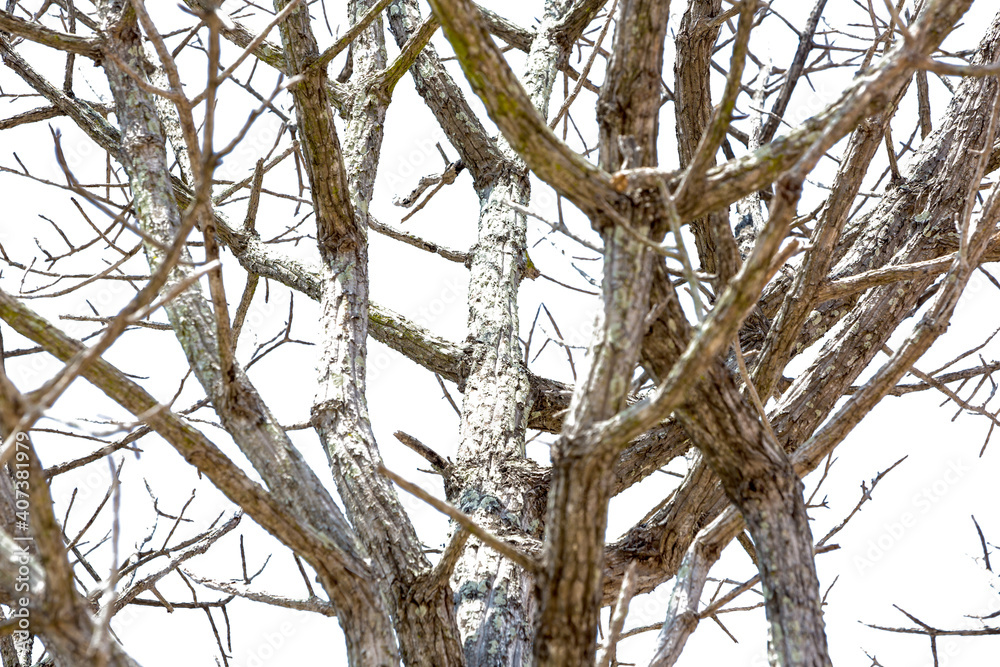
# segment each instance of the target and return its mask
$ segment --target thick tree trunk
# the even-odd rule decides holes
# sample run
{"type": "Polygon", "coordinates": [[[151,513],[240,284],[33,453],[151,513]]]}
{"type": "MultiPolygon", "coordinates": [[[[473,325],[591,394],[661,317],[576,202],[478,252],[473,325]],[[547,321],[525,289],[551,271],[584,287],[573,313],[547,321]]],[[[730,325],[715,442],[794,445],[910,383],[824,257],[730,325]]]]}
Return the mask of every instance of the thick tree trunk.
{"type": "MultiPolygon", "coordinates": [[[[420,542],[391,484],[376,471],[382,461],[369,421],[366,396],[365,367],[369,313],[368,288],[367,217],[382,140],[387,99],[380,74],[387,64],[381,21],[363,31],[353,45],[354,77],[358,83],[352,90],[345,153],[341,153],[327,92],[328,84],[325,70],[310,66],[319,55],[307,7],[302,6],[281,27],[289,73],[307,73],[305,82],[292,88],[318,223],[318,243],[323,264],[321,308],[322,350],[319,362],[319,386],[312,412],[313,422],[329,458],[332,472],[349,517],[376,570],[386,607],[391,611],[402,657],[407,665],[462,665],[462,658],[455,629],[451,593],[445,582],[425,581],[431,569],[420,542]]],[[[349,6],[351,21],[356,23],[373,2],[352,2],[349,6]]],[[[277,0],[274,6],[280,11],[288,2],[277,0]]]]}

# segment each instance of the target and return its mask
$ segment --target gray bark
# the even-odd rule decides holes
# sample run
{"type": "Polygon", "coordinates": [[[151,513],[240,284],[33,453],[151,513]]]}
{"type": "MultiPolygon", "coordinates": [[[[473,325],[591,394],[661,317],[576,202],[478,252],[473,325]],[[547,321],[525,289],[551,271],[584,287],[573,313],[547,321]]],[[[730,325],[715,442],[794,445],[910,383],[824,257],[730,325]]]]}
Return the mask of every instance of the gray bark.
{"type": "MultiPolygon", "coordinates": [[[[755,122],[747,133],[731,126],[756,4],[691,0],[680,22],[670,95],[663,96],[668,0],[621,0],[603,82],[569,62],[604,0],[546,0],[536,25],[524,28],[467,0],[431,0],[434,17],[422,21],[416,0],[351,0],[346,35],[323,53],[316,35],[318,5],[302,3],[247,55],[290,78],[302,202],[314,219],[319,265],[293,260],[259,237],[251,223],[237,229],[214,207],[212,126],[216,79],[194,107],[141,1],[103,0],[94,16],[59,0],[69,19],[61,28],[0,11],[0,57],[49,107],[3,121],[0,129],[65,115],[123,167],[150,274],[138,295],[89,349],[1,290],[0,319],[68,366],[39,391],[24,394],[0,372],[0,434],[33,427],[58,383],[82,376],[158,434],[261,526],[315,570],[323,595],[285,605],[338,616],[351,665],[593,665],[601,609],[674,579],[674,591],[652,664],[674,665],[697,624],[702,588],[723,547],[747,527],[762,580],[772,665],[830,665],[801,476],[815,468],[888,393],[903,393],[898,380],[945,330],[973,270],[1000,255],[998,188],[974,215],[970,203],[984,174],[1000,165],[995,76],[966,77],[931,128],[926,62],[972,3],[931,0],[897,37],[880,36],[847,91],[814,117],[774,139],[798,81],[810,74],[815,32],[828,3],[818,0],[775,90],[757,81],[755,122]],[[528,222],[513,205],[530,207],[532,174],[581,211],[604,241],[600,303],[588,366],[573,386],[530,373],[520,339],[521,280],[527,275],[528,222]],[[455,462],[418,447],[441,476],[456,528],[438,562],[433,564],[385,471],[368,412],[366,370],[369,335],[461,388],[460,441],[455,462]],[[262,276],[320,302],[319,368],[311,421],[327,455],[343,512],[237,361],[234,337],[246,312],[233,318],[218,266],[197,281],[198,262],[217,258],[224,247],[255,283],[262,276]],[[392,90],[407,71],[471,177],[479,203],[476,244],[456,251],[380,223],[369,215],[392,90]],[[190,282],[163,306],[190,368],[222,425],[263,482],[257,484],[185,417],[157,403],[147,390],[102,357],[137,308],[190,282]],[[368,238],[374,230],[469,268],[468,336],[455,343],[369,300],[368,238]],[[863,183],[907,93],[917,95],[922,144],[868,213],[852,218],[863,183]],[[687,452],[691,465],[681,485],[615,544],[605,544],[609,500],[687,452]],[[559,73],[598,94],[596,154],[577,152],[548,128],[549,102],[559,73]],[[782,267],[803,184],[822,156],[847,137],[832,193],[817,213],[805,255],[782,267]],[[684,282],[709,291],[707,316],[693,323],[681,307],[671,225],[691,224],[702,275],[681,262],[684,282]],[[114,123],[71,90],[74,58],[95,59],[114,97],[114,123]],[[439,22],[469,84],[501,135],[493,138],[429,41],[439,22]],[[70,54],[61,90],[20,54],[19,38],[70,54]],[[725,20],[740,15],[725,91],[713,93],[709,84],[725,20]],[[927,310],[903,344],[862,388],[853,384],[917,307],[927,310]],[[657,148],[666,98],[673,101],[681,169],[666,169],[657,148]],[[557,433],[548,468],[525,458],[528,429],[557,433]],[[782,376],[791,359],[824,338],[814,362],[793,381],[782,376]],[[737,245],[728,216],[731,204],[754,221],[737,245]],[[720,163],[727,132],[747,144],[750,154],[720,163]],[[515,74],[494,37],[527,54],[523,71],[515,74]],[[350,67],[332,81],[325,66],[349,47],[350,67]],[[631,386],[640,369],[657,385],[641,400],[631,386]],[[750,371],[735,372],[734,342],[748,355],[750,371]],[[388,27],[401,51],[390,59],[384,39],[388,27]],[[768,413],[753,400],[753,390],[776,406],[768,413]],[[168,145],[181,175],[171,173],[168,145]]],[[[35,629],[57,665],[90,660],[104,618],[79,590],[43,469],[31,456],[34,609],[45,619],[35,629]]],[[[256,33],[216,16],[210,0],[186,0],[202,20],[208,61],[219,58],[218,38],[247,49],[256,33]]],[[[0,590],[7,599],[15,585],[13,523],[0,518],[0,590]]],[[[1000,60],[1000,14],[971,59],[987,67],[1000,60]]],[[[135,664],[115,641],[104,641],[102,659],[113,665],[135,664]]],[[[17,505],[14,477],[0,475],[0,508],[17,505]]],[[[0,639],[3,667],[27,667],[8,640],[0,639]]],[[[248,188],[261,196],[260,173],[248,188]]]]}

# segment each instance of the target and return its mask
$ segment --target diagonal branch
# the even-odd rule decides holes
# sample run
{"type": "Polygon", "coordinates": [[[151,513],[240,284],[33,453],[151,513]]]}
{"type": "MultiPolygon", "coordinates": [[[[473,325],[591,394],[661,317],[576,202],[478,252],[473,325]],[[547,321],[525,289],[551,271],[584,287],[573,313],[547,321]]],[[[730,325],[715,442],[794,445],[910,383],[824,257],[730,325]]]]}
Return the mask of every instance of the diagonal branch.
{"type": "Polygon", "coordinates": [[[491,119],[495,122],[511,146],[535,174],[572,202],[592,219],[607,216],[617,217],[615,209],[622,197],[612,188],[609,175],[588,162],[556,137],[534,106],[485,27],[476,7],[470,0],[432,0],[431,5],[452,45],[473,90],[483,102],[491,119]]]}
{"type": "Polygon", "coordinates": [[[381,465],[377,471],[390,479],[403,489],[427,503],[456,522],[470,534],[478,539],[483,543],[529,572],[537,572],[540,568],[540,564],[530,557],[480,526],[469,516],[447,503],[436,498],[419,487],[381,465]]]}
{"type": "Polygon", "coordinates": [[[100,43],[94,38],[56,31],[36,23],[19,18],[6,11],[0,11],[0,30],[22,37],[37,43],[71,53],[84,56],[99,62],[102,57],[102,49],[100,43]]]}

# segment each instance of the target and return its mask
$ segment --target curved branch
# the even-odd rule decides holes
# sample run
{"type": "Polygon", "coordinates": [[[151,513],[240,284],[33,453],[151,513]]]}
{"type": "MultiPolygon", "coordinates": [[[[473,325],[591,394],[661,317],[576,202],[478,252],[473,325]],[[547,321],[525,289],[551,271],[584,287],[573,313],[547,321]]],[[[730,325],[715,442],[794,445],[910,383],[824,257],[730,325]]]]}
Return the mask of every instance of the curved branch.
{"type": "Polygon", "coordinates": [[[456,53],[472,89],[482,100],[490,117],[497,125],[509,143],[535,174],[572,202],[591,218],[618,217],[615,207],[623,202],[621,195],[611,187],[611,176],[573,151],[554,134],[534,106],[487,30],[474,3],[469,0],[431,0],[431,5],[456,53]]]}
{"type": "Polygon", "coordinates": [[[16,17],[5,11],[0,11],[0,30],[16,35],[40,44],[100,61],[102,57],[102,50],[98,41],[94,38],[56,31],[41,25],[16,17]]]}

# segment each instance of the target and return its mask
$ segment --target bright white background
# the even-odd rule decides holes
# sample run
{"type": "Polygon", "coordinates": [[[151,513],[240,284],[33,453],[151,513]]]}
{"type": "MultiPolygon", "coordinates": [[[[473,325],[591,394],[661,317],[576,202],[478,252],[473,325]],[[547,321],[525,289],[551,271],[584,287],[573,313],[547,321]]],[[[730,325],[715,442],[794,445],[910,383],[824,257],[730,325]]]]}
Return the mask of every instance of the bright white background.
{"type": "MultiPolygon", "coordinates": [[[[1000,608],[995,576],[985,571],[971,515],[975,514],[988,540],[1000,537],[1000,520],[995,509],[996,444],[978,457],[989,424],[982,418],[956,414],[939,393],[927,392],[885,400],[844,443],[817,499],[828,504],[812,511],[816,539],[841,521],[861,497],[860,485],[905,456],[910,457],[878,485],[873,498],[834,541],[843,548],[817,557],[822,588],[829,590],[826,620],[834,665],[870,665],[864,650],[888,667],[931,664],[927,638],[874,631],[862,623],[911,626],[893,604],[940,628],[979,627],[965,615],[983,616],[1000,608]]],[[[387,466],[443,497],[438,478],[416,471],[426,463],[392,438],[393,430],[405,430],[448,457],[456,453],[458,420],[431,374],[374,341],[369,342],[369,395],[372,422],[387,466]]],[[[371,297],[445,337],[460,343],[465,337],[466,270],[461,266],[371,234],[371,297]]],[[[220,512],[233,512],[226,500],[157,437],[141,440],[142,455],[124,454],[121,550],[125,554],[149,533],[155,517],[146,483],[162,511],[175,515],[196,489],[197,493],[178,535],[196,535],[220,512]]],[[[229,605],[233,665],[344,664],[343,647],[336,620],[236,601],[229,605]]],[[[379,220],[396,226],[405,211],[391,205],[392,197],[406,195],[421,176],[442,170],[435,141],[456,157],[406,76],[397,87],[389,113],[372,211],[379,220]]],[[[66,247],[41,215],[54,219],[76,243],[91,238],[65,192],[7,173],[0,173],[5,205],[0,214],[0,241],[11,258],[22,262],[39,255],[34,239],[56,255],[66,247]]],[[[219,650],[203,613],[129,606],[112,624],[128,651],[144,666],[213,664],[219,650]]],[[[306,589],[288,552],[245,517],[239,528],[185,567],[195,574],[224,579],[239,578],[239,534],[243,534],[251,572],[272,558],[254,587],[276,594],[305,597],[306,589]]],[[[307,420],[315,377],[316,347],[287,344],[250,368],[250,377],[283,424],[307,420]]],[[[187,366],[171,332],[140,330],[125,335],[106,356],[165,402],[171,400],[187,366]]],[[[704,622],[693,636],[681,664],[765,665],[766,627],[763,611],[722,616],[737,645],[714,622],[704,622]]],[[[467,172],[402,226],[409,231],[460,250],[473,244],[478,207],[467,172]]],[[[947,336],[918,365],[929,372],[997,329],[997,290],[977,273],[947,336]]],[[[544,300],[568,343],[586,346],[597,300],[541,280],[524,282],[521,299],[522,338],[527,339],[538,304],[544,300]]],[[[107,419],[129,420],[122,411],[82,381],[74,385],[41,426],[99,435],[108,432],[107,419]]],[[[87,300],[103,315],[112,314],[133,292],[125,283],[92,285],[62,300],[27,302],[78,338],[94,330],[93,324],[57,320],[60,314],[93,314],[87,300]]],[[[53,481],[58,514],[64,513],[73,488],[79,489],[66,531],[75,536],[103,496],[110,479],[106,463],[99,462],[53,481]]],[[[6,133],[0,164],[17,169],[13,150],[35,176],[61,182],[47,122],[6,133]]],[[[546,274],[583,289],[591,289],[567,256],[593,256],[570,240],[550,236],[542,223],[529,221],[530,258],[546,274]]],[[[256,347],[281,331],[288,316],[289,292],[272,284],[268,301],[261,281],[238,351],[245,365],[256,347]]],[[[607,539],[615,539],[668,493],[678,478],[658,474],[613,500],[607,539]]],[[[855,70],[831,70],[799,85],[786,118],[800,122],[835,100],[855,70]]],[[[217,177],[241,180],[273,144],[279,122],[265,116],[217,177]]],[[[942,665],[995,665],[999,638],[941,638],[938,649],[942,665]]],[[[65,119],[56,120],[70,164],[78,177],[103,178],[104,155],[65,119]]],[[[750,42],[754,52],[782,67],[794,51],[797,39],[779,20],[767,19],[750,42]]],[[[32,390],[57,371],[59,363],[38,354],[7,361],[10,375],[22,391],[32,390]]],[[[447,539],[447,521],[403,492],[401,497],[426,545],[437,548],[447,539]]],[[[952,50],[974,49],[996,6],[981,0],[945,46],[952,50]]],[[[626,628],[662,619],[670,584],[633,601],[626,628]]],[[[225,143],[256,103],[234,86],[219,108],[233,120],[220,126],[217,143],[225,143]]],[[[78,458],[95,443],[37,435],[46,465],[78,458]]],[[[289,204],[265,197],[257,222],[263,238],[279,233],[295,213],[289,204]]],[[[315,341],[318,305],[296,294],[292,338],[315,341]]],[[[572,381],[564,350],[550,344],[530,367],[538,374],[572,381]]],[[[755,574],[748,558],[737,545],[728,549],[712,575],[742,581],[755,574]]],[[[83,98],[111,101],[101,72],[81,62],[75,88],[83,98]]],[[[482,2],[523,26],[533,26],[539,2],[482,2]]],[[[621,643],[618,660],[639,664],[649,661],[654,632],[621,643]]],[[[326,481],[326,459],[312,431],[293,431],[291,436],[326,481]]],[[[55,81],[61,81],[62,58],[26,43],[19,48],[55,81]]],[[[671,104],[662,116],[660,156],[663,166],[677,166],[671,104]]],[[[584,91],[574,108],[574,119],[588,139],[595,137],[594,96],[584,91]]],[[[829,0],[827,14],[839,26],[843,14],[864,25],[866,15],[848,0],[829,0]]],[[[812,4],[778,0],[772,6],[800,26],[812,4]]],[[[230,260],[225,277],[231,303],[238,301],[246,275],[230,260]]],[[[536,181],[532,208],[554,218],[553,192],[536,181]]],[[[267,175],[265,187],[290,192],[293,172],[286,164],[267,175]]],[[[246,462],[223,431],[206,422],[203,430],[236,461],[246,462]]],[[[894,136],[899,143],[911,134],[915,102],[908,96],[894,136]]],[[[158,586],[170,600],[190,600],[189,590],[172,574],[158,586]]],[[[314,261],[317,254],[309,240],[280,247],[290,255],[314,261]]],[[[94,253],[56,265],[65,272],[93,270],[94,253]]],[[[0,104],[4,118],[42,104],[37,98],[0,104]]],[[[183,409],[203,396],[190,378],[174,407],[183,409]]],[[[944,87],[931,76],[932,105],[937,118],[945,109],[944,87]]],[[[0,283],[15,293],[24,273],[6,266],[0,283]]],[[[528,455],[545,462],[550,436],[528,444],[528,455]]],[[[110,568],[110,551],[105,547],[89,557],[101,573],[110,568]]],[[[266,94],[276,78],[262,66],[253,81],[266,94]]],[[[31,347],[3,325],[6,350],[31,347]]],[[[8,70],[1,71],[0,82],[8,93],[24,90],[8,70]]],[[[330,24],[345,27],[341,4],[330,2],[330,24]]],[[[106,508],[89,535],[100,536],[111,526],[106,508]]],[[[830,183],[834,164],[826,159],[814,179],[830,183]]],[[[128,272],[141,275],[148,269],[142,256],[125,265],[128,272]]],[[[166,21],[178,19],[172,4],[152,7],[166,21]]],[[[222,209],[234,222],[243,219],[243,202],[222,209]]],[[[570,219],[575,232],[596,239],[579,216],[570,219]]],[[[822,192],[810,190],[800,210],[812,210],[822,192]]],[[[153,543],[159,547],[171,524],[162,518],[153,543]]],[[[596,262],[573,261],[600,281],[596,262]]],[[[685,2],[675,2],[671,27],[676,30],[685,2]]],[[[515,71],[522,71],[523,55],[507,53],[515,71]]],[[[193,54],[186,63],[200,76],[204,66],[193,54]]],[[[443,56],[451,53],[440,33],[433,39],[443,56]]],[[[789,376],[805,367],[808,353],[785,372],[789,376]]],[[[561,78],[553,95],[552,110],[562,102],[561,78]]],[[[759,601],[752,591],[736,601],[741,606],[759,601]]],[[[532,357],[547,334],[535,331],[532,357]]],[[[988,362],[997,357],[995,345],[981,352],[988,362]]],[[[808,494],[819,480],[815,473],[805,480],[808,494]]],[[[199,589],[199,599],[217,599],[220,595],[199,589]]],[[[215,622],[223,633],[226,620],[214,609],[215,622]]],[[[880,174],[885,161],[881,154],[871,172],[880,174]]],[[[203,409],[195,416],[211,422],[214,415],[203,409]]],[[[543,312],[538,325],[553,333],[543,312]]],[[[107,223],[83,204],[98,225],[107,223]]],[[[28,277],[26,289],[44,283],[28,277]]],[[[467,90],[474,109],[483,108],[467,90]]],[[[462,80],[455,61],[448,66],[462,80]]],[[[578,372],[584,355],[575,353],[578,372]]]]}

